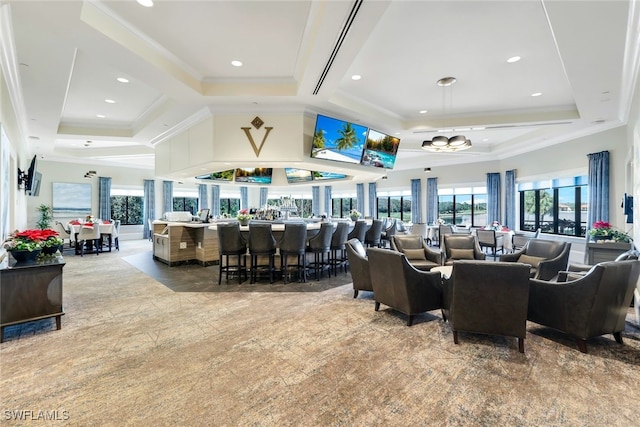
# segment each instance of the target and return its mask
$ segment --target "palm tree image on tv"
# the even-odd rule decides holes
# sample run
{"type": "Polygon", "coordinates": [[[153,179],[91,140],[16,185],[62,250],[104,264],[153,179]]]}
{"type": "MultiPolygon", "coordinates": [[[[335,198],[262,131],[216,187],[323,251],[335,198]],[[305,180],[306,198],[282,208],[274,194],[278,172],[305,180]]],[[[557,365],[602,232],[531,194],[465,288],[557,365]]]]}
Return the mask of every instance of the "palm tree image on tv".
{"type": "Polygon", "coordinates": [[[356,131],[352,124],[348,122],[344,124],[343,128],[338,131],[341,136],[336,141],[336,148],[339,152],[353,147],[357,141],[356,131]]]}
{"type": "Polygon", "coordinates": [[[313,137],[311,157],[315,158],[345,162],[357,164],[360,163],[365,144],[366,135],[368,129],[363,126],[324,116],[318,115],[313,137]]]}
{"type": "Polygon", "coordinates": [[[326,148],[325,147],[325,131],[321,129],[317,129],[314,134],[313,139],[313,148],[318,150],[326,148]]]}

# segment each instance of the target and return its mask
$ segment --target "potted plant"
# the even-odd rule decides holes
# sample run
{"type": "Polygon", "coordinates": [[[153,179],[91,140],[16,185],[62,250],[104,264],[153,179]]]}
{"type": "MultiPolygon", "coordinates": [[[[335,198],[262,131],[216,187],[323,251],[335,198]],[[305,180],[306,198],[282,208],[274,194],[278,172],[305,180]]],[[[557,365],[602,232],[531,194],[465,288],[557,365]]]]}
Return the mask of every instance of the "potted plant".
{"type": "Polygon", "coordinates": [[[253,217],[248,213],[248,209],[242,209],[238,212],[237,216],[238,222],[239,220],[240,225],[248,225],[249,220],[253,217]]]}
{"type": "Polygon", "coordinates": [[[11,234],[4,244],[4,248],[12,255],[17,262],[34,261],[41,252],[44,239],[41,234],[42,230],[29,229],[21,232],[17,231],[11,234]]]}
{"type": "Polygon", "coordinates": [[[361,213],[357,210],[356,209],[352,209],[349,214],[351,220],[355,222],[356,221],[361,217],[361,213]]]}
{"type": "Polygon", "coordinates": [[[589,231],[589,234],[594,241],[604,241],[608,240],[618,242],[628,243],[632,241],[632,239],[628,234],[613,227],[612,228],[611,223],[599,220],[594,223],[589,231]]]}
{"type": "Polygon", "coordinates": [[[40,204],[37,209],[39,213],[39,218],[36,224],[39,229],[43,230],[48,228],[53,218],[53,211],[52,207],[45,204],[40,204]]]}

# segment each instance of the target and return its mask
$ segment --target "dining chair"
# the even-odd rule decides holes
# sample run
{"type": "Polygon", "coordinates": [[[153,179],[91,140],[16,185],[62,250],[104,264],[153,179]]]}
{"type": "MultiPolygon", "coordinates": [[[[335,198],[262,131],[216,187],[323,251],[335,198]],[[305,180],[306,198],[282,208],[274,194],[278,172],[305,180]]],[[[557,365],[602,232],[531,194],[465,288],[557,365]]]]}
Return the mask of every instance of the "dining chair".
{"type": "Polygon", "coordinates": [[[56,231],[61,239],[70,241],[69,242],[69,248],[73,247],[73,245],[74,233],[70,233],[63,225],[63,224],[58,221],[57,220],[54,224],[54,231],[56,231]]]}
{"type": "Polygon", "coordinates": [[[77,239],[77,243],[80,248],[80,255],[83,256],[86,248],[88,246],[95,250],[96,256],[100,253],[102,248],[101,239],[100,229],[98,224],[94,224],[90,225],[85,224],[80,228],[77,239]]]}
{"type": "Polygon", "coordinates": [[[495,260],[496,253],[500,251],[504,253],[504,236],[500,235],[496,235],[495,230],[490,230],[478,229],[476,231],[478,239],[478,243],[481,249],[487,248],[491,249],[492,255],[495,260]]]}

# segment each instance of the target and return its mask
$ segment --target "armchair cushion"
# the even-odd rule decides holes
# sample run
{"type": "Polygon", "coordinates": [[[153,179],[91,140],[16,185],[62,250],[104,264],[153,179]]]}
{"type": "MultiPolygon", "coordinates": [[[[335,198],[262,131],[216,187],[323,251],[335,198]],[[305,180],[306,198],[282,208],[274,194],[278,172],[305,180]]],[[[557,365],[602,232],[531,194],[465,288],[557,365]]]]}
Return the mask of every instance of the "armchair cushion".
{"type": "Polygon", "coordinates": [[[464,259],[469,260],[473,260],[474,258],[474,250],[472,249],[456,249],[452,248],[451,250],[450,248],[451,259],[463,260],[464,259]]]}
{"type": "Polygon", "coordinates": [[[518,258],[518,262],[531,265],[533,268],[537,268],[539,264],[545,258],[539,257],[531,256],[524,254],[523,254],[518,258]]]}
{"type": "Polygon", "coordinates": [[[426,258],[425,253],[423,249],[404,249],[403,252],[409,260],[426,260],[426,258]]]}

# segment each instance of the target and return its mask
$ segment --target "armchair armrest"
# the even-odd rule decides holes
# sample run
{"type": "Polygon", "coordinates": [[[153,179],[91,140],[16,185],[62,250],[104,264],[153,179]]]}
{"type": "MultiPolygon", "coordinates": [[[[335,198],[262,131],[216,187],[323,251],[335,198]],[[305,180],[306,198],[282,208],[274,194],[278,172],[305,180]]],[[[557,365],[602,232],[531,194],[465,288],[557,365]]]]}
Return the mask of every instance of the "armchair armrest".
{"type": "Polygon", "coordinates": [[[554,258],[541,261],[540,262],[537,268],[535,279],[546,280],[550,280],[557,275],[559,271],[565,270],[567,267],[568,255],[568,251],[565,249],[561,254],[554,258]]]}
{"type": "Polygon", "coordinates": [[[439,265],[444,265],[444,255],[442,252],[433,250],[423,241],[423,248],[425,252],[425,256],[427,260],[437,263],[439,265]]]}
{"type": "Polygon", "coordinates": [[[521,250],[516,252],[508,254],[504,254],[499,257],[499,261],[506,262],[518,262],[519,257],[525,252],[521,250]]]}
{"type": "Polygon", "coordinates": [[[588,272],[593,266],[594,265],[582,264],[569,264],[567,271],[572,272],[588,272]]]}

